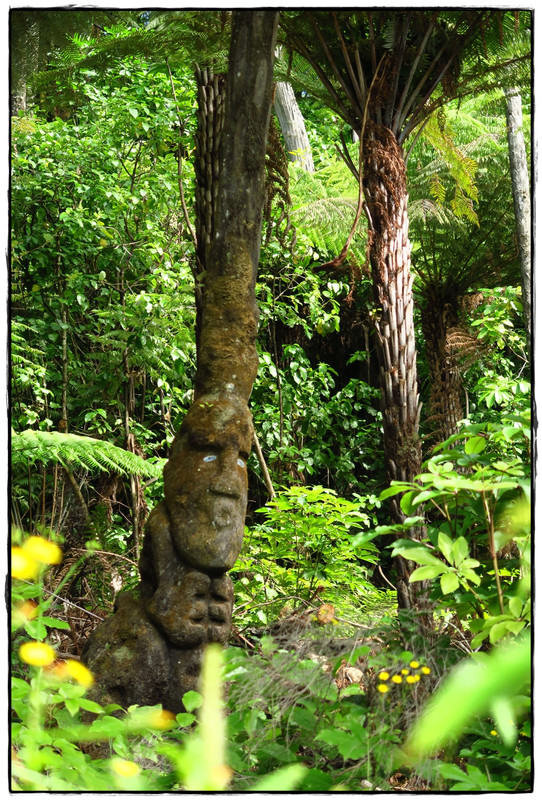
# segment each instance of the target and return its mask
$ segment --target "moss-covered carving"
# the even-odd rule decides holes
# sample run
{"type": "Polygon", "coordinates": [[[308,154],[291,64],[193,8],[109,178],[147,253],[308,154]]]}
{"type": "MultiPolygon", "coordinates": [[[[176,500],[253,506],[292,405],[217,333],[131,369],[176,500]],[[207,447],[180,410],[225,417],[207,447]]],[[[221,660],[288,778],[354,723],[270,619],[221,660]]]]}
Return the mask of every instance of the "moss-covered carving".
{"type": "Polygon", "coordinates": [[[234,564],[242,545],[247,498],[247,461],[253,436],[252,418],[247,406],[257,369],[256,339],[258,315],[254,291],[259,254],[264,187],[264,163],[271,102],[272,69],[278,12],[270,10],[233,11],[232,38],[220,156],[219,184],[213,205],[212,236],[197,258],[205,257],[205,279],[198,309],[198,359],[194,400],[174,440],[164,474],[164,499],[149,516],[139,565],[141,578],[137,591],[119,596],[114,614],[96,630],[85,647],[82,657],[97,679],[92,695],[100,702],[144,705],[160,703],[173,713],[182,710],[182,695],[196,686],[204,647],[208,642],[227,642],[233,605],[233,585],[227,574],[234,564]]]}

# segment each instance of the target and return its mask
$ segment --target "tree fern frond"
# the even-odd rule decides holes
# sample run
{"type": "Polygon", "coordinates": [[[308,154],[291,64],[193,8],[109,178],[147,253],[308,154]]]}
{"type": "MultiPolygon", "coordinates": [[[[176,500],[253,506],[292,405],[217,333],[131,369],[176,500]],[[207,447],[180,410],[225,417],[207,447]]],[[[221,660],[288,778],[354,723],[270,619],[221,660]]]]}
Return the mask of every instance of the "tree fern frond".
{"type": "Polygon", "coordinates": [[[12,432],[11,453],[12,464],[31,464],[37,461],[44,463],[56,462],[65,467],[77,467],[95,471],[114,472],[124,475],[137,475],[150,478],[160,477],[164,465],[150,462],[131,452],[127,451],[108,442],[84,436],[53,431],[37,431],[29,429],[20,433],[12,432]]]}

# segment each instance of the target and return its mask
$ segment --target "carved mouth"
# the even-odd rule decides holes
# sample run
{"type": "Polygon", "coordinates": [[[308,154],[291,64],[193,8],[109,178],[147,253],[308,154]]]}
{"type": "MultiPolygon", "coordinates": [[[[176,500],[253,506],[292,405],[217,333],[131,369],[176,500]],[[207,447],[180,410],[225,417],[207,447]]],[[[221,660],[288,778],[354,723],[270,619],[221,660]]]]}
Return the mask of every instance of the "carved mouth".
{"type": "Polygon", "coordinates": [[[229,527],[236,524],[238,519],[238,515],[237,502],[226,498],[216,498],[212,505],[212,520],[213,526],[220,528],[229,527]]]}

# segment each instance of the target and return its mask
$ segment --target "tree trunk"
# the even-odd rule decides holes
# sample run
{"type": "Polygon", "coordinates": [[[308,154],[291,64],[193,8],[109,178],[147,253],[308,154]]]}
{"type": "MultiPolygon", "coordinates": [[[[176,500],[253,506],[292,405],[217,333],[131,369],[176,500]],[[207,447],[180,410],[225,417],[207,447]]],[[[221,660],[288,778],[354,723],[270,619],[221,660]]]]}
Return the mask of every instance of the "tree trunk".
{"type": "MultiPolygon", "coordinates": [[[[418,395],[411,266],[411,246],[408,234],[406,171],[403,153],[392,132],[386,127],[369,122],[365,126],[363,183],[369,221],[369,256],[372,273],[375,308],[373,318],[376,334],[384,434],[384,453],[389,481],[412,482],[421,469],[422,456],[419,435],[420,404],[418,395]]],[[[423,608],[426,586],[407,582],[413,566],[400,558],[396,561],[398,575],[397,590],[399,608],[423,608]]],[[[402,523],[406,517],[400,506],[399,497],[390,500],[393,522],[402,523]]],[[[410,528],[410,536],[420,539],[423,529],[410,528]]]]}
{"type": "Polygon", "coordinates": [[[287,82],[276,82],[274,109],[280,125],[289,157],[291,161],[297,161],[307,171],[313,174],[314,170],[311,147],[306,130],[304,119],[299,108],[292,85],[287,82]]]}
{"type": "Polygon", "coordinates": [[[140,564],[141,581],[138,592],[127,592],[117,598],[116,613],[96,630],[83,652],[83,658],[95,675],[97,687],[93,694],[102,702],[148,705],[159,703],[172,712],[181,711],[183,693],[196,688],[205,644],[228,641],[234,592],[228,573],[241,549],[247,501],[246,464],[254,432],[248,403],[257,368],[256,338],[258,317],[254,288],[259,257],[264,184],[265,149],[270,117],[273,58],[279,12],[269,10],[233,11],[231,46],[219,164],[218,191],[208,186],[212,209],[212,236],[199,247],[200,259],[205,258],[195,398],[175,438],[164,472],[164,499],[152,512],[147,523],[140,564]]]}
{"type": "Polygon", "coordinates": [[[463,417],[463,390],[460,371],[455,353],[450,345],[450,333],[459,324],[459,298],[445,300],[438,291],[424,293],[425,306],[421,310],[422,326],[430,378],[429,415],[426,421],[431,425],[433,444],[444,441],[457,432],[458,424],[463,417]]]}
{"type": "Polygon", "coordinates": [[[516,222],[516,228],[520,259],[525,328],[527,333],[527,346],[530,354],[532,328],[531,288],[532,284],[531,263],[531,206],[528,165],[524,138],[522,130],[522,111],[521,96],[517,88],[513,88],[506,91],[508,141],[511,179],[516,222]]]}

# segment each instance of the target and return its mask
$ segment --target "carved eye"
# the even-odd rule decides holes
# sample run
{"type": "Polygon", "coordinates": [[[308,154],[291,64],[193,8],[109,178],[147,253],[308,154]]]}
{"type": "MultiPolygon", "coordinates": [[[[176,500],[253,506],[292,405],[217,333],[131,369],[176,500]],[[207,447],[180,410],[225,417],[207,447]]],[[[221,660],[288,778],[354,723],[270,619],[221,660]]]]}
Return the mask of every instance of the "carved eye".
{"type": "Polygon", "coordinates": [[[207,455],[203,458],[204,462],[211,462],[216,460],[216,455],[207,455]]]}
{"type": "Polygon", "coordinates": [[[245,467],[245,462],[240,458],[237,459],[237,464],[239,467],[244,469],[245,467]]]}

